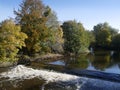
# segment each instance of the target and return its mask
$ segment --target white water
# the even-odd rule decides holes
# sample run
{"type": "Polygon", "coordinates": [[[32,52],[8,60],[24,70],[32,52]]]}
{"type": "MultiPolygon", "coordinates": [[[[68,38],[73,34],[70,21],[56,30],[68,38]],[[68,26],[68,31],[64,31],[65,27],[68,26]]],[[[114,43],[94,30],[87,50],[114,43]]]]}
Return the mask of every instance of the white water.
{"type": "Polygon", "coordinates": [[[52,71],[42,70],[38,70],[30,68],[25,67],[25,66],[20,65],[18,66],[15,68],[14,68],[11,70],[7,72],[1,73],[0,76],[2,77],[6,77],[7,79],[7,76],[10,80],[19,79],[31,79],[35,77],[38,77],[43,79],[49,82],[64,81],[76,80],[80,78],[80,77],[75,76],[66,74],[59,73],[52,71]]]}
{"type": "MultiPolygon", "coordinates": [[[[120,83],[111,82],[97,79],[93,79],[81,77],[76,76],[67,74],[60,73],[52,71],[44,70],[40,70],[24,67],[26,66],[19,65],[7,72],[4,72],[0,74],[0,78],[8,78],[8,80],[18,80],[31,79],[37,77],[38,79],[42,79],[43,81],[43,79],[47,82],[44,84],[47,84],[51,82],[68,82],[72,84],[75,84],[76,88],[76,90],[99,90],[97,89],[102,90],[119,90],[120,88],[120,83]]],[[[42,89],[43,90],[44,90],[44,85],[42,89]]]]}
{"type": "Polygon", "coordinates": [[[81,85],[84,83],[86,83],[84,82],[88,79],[84,80],[83,79],[83,78],[72,75],[65,74],[52,71],[44,70],[40,70],[29,68],[26,67],[22,65],[18,65],[18,66],[14,68],[7,72],[4,72],[0,74],[0,78],[9,78],[9,80],[19,80],[17,79],[21,80],[26,79],[31,79],[36,77],[40,79],[44,79],[46,82],[46,84],[50,82],[68,82],[76,84],[77,90],[79,90],[81,85]],[[80,80],[82,81],[79,81],[80,80]]]}

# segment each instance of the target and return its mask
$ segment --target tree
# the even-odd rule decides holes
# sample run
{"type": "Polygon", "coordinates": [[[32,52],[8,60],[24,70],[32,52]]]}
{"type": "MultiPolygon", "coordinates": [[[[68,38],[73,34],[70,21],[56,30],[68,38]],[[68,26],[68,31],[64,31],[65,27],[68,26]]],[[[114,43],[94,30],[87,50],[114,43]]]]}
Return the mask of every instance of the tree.
{"type": "Polygon", "coordinates": [[[87,37],[85,34],[85,30],[82,24],[80,23],[75,22],[77,21],[68,21],[64,22],[62,26],[63,31],[64,45],[64,50],[66,51],[64,52],[77,54],[83,51],[85,47],[86,49],[88,45],[86,42],[87,42],[86,39],[87,41],[86,37],[87,37]]]}
{"type": "Polygon", "coordinates": [[[94,31],[93,31],[95,36],[96,44],[99,46],[104,46],[102,47],[109,46],[110,45],[111,39],[111,35],[110,28],[108,24],[109,23],[105,23],[101,24],[97,24],[95,27],[94,25],[94,31]]]}
{"type": "Polygon", "coordinates": [[[112,47],[114,47],[114,49],[120,50],[120,34],[118,34],[114,36],[111,43],[112,47]]]}
{"type": "Polygon", "coordinates": [[[111,42],[111,35],[109,31],[107,30],[103,30],[99,32],[96,38],[96,43],[100,46],[109,46],[111,42]]]}
{"type": "Polygon", "coordinates": [[[119,30],[112,27],[109,27],[110,32],[111,34],[111,38],[112,38],[116,35],[117,35],[119,30]]]}
{"type": "MultiPolygon", "coordinates": [[[[49,13],[48,19],[46,23],[47,27],[48,27],[50,32],[51,32],[51,36],[52,40],[51,41],[53,42],[50,42],[50,47],[53,49],[51,50],[58,53],[62,53],[63,51],[62,44],[63,46],[63,40],[64,42],[63,37],[63,32],[61,26],[60,28],[60,24],[57,17],[55,12],[51,10],[50,15],[49,13]]],[[[48,6],[47,8],[49,8],[48,6]]]]}
{"type": "Polygon", "coordinates": [[[1,23],[0,26],[0,61],[5,61],[3,62],[8,61],[13,61],[17,60],[16,56],[20,48],[22,48],[22,46],[25,46],[24,40],[28,37],[27,36],[25,33],[21,32],[21,29],[19,25],[17,25],[10,19],[11,20],[6,20],[1,23]]]}
{"type": "Polygon", "coordinates": [[[49,30],[46,26],[47,18],[49,14],[50,10],[51,9],[47,8],[43,5],[41,0],[23,0],[23,1],[20,6],[21,9],[17,10],[19,11],[15,11],[16,16],[16,20],[21,26],[22,32],[26,33],[28,36],[28,37],[25,41],[26,47],[27,48],[23,50],[26,51],[29,55],[37,53],[48,52],[50,51],[50,49],[48,45],[48,41],[51,39],[49,39],[50,33],[49,35],[49,30]]]}
{"type": "Polygon", "coordinates": [[[94,47],[95,41],[95,37],[93,31],[89,31],[87,30],[86,32],[88,37],[89,49],[91,49],[91,47],[94,47]]]}

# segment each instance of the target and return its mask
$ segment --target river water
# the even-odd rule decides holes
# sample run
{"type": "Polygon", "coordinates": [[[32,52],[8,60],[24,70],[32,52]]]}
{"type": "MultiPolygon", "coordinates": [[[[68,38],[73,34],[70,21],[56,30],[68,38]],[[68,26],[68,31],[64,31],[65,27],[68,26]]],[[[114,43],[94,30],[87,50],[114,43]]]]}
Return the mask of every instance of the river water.
{"type": "Polygon", "coordinates": [[[120,59],[118,54],[108,51],[98,51],[100,52],[95,52],[87,55],[83,54],[77,57],[66,57],[61,59],[53,60],[46,60],[39,62],[34,62],[29,66],[20,65],[12,67],[6,68],[0,68],[0,90],[120,90],[119,73],[120,75],[120,59]],[[79,71],[83,70],[88,73],[87,74],[95,76],[94,74],[98,75],[100,78],[88,77],[86,74],[85,76],[86,72],[83,76],[79,71]],[[102,75],[108,78],[107,79],[101,78],[101,75],[102,75]],[[109,78],[113,78],[115,80],[108,80],[109,78]],[[96,72],[99,72],[100,74],[96,74],[96,72]],[[79,74],[77,74],[73,73],[75,72],[79,74]],[[95,73],[91,72],[94,71],[95,71],[95,73]]]}

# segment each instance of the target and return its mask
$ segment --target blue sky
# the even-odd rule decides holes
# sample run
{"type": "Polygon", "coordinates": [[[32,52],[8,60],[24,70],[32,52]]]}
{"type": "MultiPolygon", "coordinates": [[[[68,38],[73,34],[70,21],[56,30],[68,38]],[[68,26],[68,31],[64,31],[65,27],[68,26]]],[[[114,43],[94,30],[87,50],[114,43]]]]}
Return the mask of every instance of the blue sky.
{"type": "MultiPolygon", "coordinates": [[[[58,20],[64,22],[62,21],[70,20],[74,20],[74,19],[82,23],[86,29],[92,29],[94,25],[98,24],[99,23],[108,22],[111,26],[115,28],[120,29],[120,0],[42,0],[45,5],[49,5],[52,9],[53,10],[57,13],[58,20]]],[[[17,10],[22,0],[0,0],[0,12],[1,10],[0,18],[0,22],[5,19],[11,17],[13,17],[14,19],[15,15],[13,14],[13,10],[15,9],[17,10]]]]}

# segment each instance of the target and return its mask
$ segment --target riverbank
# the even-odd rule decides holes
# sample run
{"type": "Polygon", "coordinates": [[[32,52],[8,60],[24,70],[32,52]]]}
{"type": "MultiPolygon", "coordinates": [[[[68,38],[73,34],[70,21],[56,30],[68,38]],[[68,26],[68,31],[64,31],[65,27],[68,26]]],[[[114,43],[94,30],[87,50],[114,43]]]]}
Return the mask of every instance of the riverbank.
{"type": "MultiPolygon", "coordinates": [[[[19,60],[14,62],[0,62],[0,68],[7,67],[9,67],[17,65],[30,65],[32,61],[33,62],[40,62],[46,60],[55,60],[60,59],[66,56],[76,56],[74,54],[70,54],[66,55],[61,54],[47,53],[49,54],[41,55],[35,55],[34,57],[30,57],[26,55],[18,55],[19,60]]],[[[86,51],[88,52],[80,53],[83,54],[87,54],[90,52],[86,51]]]]}
{"type": "Polygon", "coordinates": [[[63,58],[65,56],[61,54],[55,54],[49,53],[45,55],[40,55],[33,57],[32,57],[30,61],[39,61],[49,59],[54,59],[63,58]]]}
{"type": "Polygon", "coordinates": [[[16,65],[18,63],[12,62],[0,62],[0,68],[10,67],[16,65]]]}
{"type": "Polygon", "coordinates": [[[9,67],[22,64],[23,65],[30,65],[32,61],[33,62],[39,62],[43,60],[52,59],[50,60],[62,58],[65,56],[61,54],[57,54],[47,53],[49,54],[41,55],[37,55],[33,57],[26,56],[22,55],[24,56],[19,56],[19,60],[15,62],[0,62],[0,68],[9,67]]]}

